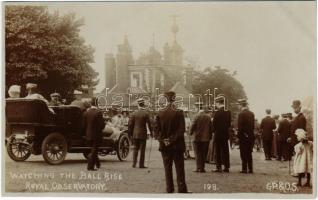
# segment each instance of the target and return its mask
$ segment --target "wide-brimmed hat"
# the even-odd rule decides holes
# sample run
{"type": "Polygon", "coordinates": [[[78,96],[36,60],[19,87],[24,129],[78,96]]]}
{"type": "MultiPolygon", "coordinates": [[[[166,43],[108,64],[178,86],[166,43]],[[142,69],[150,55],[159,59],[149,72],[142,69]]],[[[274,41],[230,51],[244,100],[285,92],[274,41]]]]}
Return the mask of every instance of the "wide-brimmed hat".
{"type": "Polygon", "coordinates": [[[14,85],[10,86],[10,87],[8,91],[8,93],[17,92],[15,93],[20,93],[21,91],[21,86],[17,85],[14,85]]]}
{"type": "Polygon", "coordinates": [[[26,85],[26,89],[32,89],[37,88],[37,84],[33,83],[27,83],[26,85]]]}
{"type": "Polygon", "coordinates": [[[297,108],[301,106],[301,101],[299,100],[294,100],[292,103],[291,107],[293,108],[297,108]]]}

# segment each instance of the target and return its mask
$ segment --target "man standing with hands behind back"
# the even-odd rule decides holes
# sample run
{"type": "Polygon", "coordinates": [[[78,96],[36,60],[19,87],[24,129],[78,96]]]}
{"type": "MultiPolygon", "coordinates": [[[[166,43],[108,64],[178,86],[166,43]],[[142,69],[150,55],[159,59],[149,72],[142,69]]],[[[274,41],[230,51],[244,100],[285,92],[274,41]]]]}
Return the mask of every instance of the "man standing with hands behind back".
{"type": "Polygon", "coordinates": [[[168,105],[164,109],[160,110],[157,119],[157,136],[159,143],[159,151],[161,151],[165,171],[166,185],[166,189],[167,193],[174,193],[174,188],[172,168],[173,162],[175,163],[176,173],[177,175],[178,193],[188,193],[187,186],[185,180],[184,161],[185,143],[184,138],[185,126],[185,122],[184,118],[183,111],[176,108],[174,102],[177,95],[172,91],[165,93],[166,101],[167,99],[168,105]]]}
{"type": "Polygon", "coordinates": [[[194,119],[190,130],[190,135],[193,136],[193,142],[196,158],[195,156],[196,162],[196,168],[193,172],[205,173],[205,163],[207,156],[208,151],[209,143],[212,137],[212,124],[211,117],[209,113],[208,107],[204,107],[204,110],[200,110],[199,112],[194,119]]]}
{"type": "Polygon", "coordinates": [[[254,113],[249,110],[247,102],[245,99],[239,99],[238,102],[240,106],[241,111],[238,116],[238,136],[239,140],[240,154],[242,162],[242,171],[239,173],[253,173],[253,168],[252,153],[255,136],[254,138],[254,113]],[[247,171],[247,168],[249,168],[249,171],[247,171]]]}
{"type": "Polygon", "coordinates": [[[83,115],[84,125],[84,129],[86,133],[86,138],[88,143],[91,147],[91,152],[89,157],[88,162],[87,170],[92,171],[96,171],[95,166],[100,169],[100,164],[98,156],[98,152],[99,142],[101,141],[102,135],[102,131],[105,125],[102,112],[97,107],[97,98],[93,97],[91,100],[91,107],[86,110],[83,115]]]}

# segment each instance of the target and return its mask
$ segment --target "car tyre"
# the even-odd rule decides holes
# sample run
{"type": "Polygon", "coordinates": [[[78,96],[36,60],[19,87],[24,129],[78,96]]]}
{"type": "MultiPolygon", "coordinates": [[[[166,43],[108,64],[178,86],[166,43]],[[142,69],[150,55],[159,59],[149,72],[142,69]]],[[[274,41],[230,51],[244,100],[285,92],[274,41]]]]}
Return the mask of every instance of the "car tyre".
{"type": "Polygon", "coordinates": [[[48,164],[55,165],[61,164],[65,159],[67,152],[67,143],[65,138],[62,134],[58,133],[52,133],[45,137],[45,138],[42,143],[42,149],[41,147],[43,157],[44,159],[48,164]]]}
{"type": "Polygon", "coordinates": [[[17,162],[21,162],[26,160],[30,157],[31,153],[31,148],[29,144],[18,142],[15,141],[15,139],[10,139],[7,144],[7,152],[10,158],[15,161],[17,162]]]}
{"type": "Polygon", "coordinates": [[[116,152],[117,156],[120,161],[125,161],[127,158],[129,154],[130,148],[130,144],[129,137],[125,134],[124,134],[120,136],[117,142],[116,152]]]}

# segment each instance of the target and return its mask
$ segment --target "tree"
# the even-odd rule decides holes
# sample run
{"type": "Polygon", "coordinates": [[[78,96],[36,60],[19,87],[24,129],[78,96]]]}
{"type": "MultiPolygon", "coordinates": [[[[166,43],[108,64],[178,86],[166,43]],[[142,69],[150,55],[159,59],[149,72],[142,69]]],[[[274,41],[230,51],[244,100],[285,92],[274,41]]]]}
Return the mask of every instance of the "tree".
{"type": "Polygon", "coordinates": [[[199,94],[203,95],[206,94],[209,88],[212,94],[215,88],[219,88],[216,90],[216,94],[224,94],[227,102],[228,108],[232,113],[232,120],[236,123],[236,118],[238,111],[239,113],[238,106],[235,104],[239,98],[247,98],[243,87],[239,81],[234,77],[237,73],[236,71],[232,73],[228,70],[218,66],[213,68],[207,68],[202,71],[196,71],[193,82],[193,91],[195,94],[199,94]]]}
{"type": "Polygon", "coordinates": [[[53,14],[49,13],[47,7],[43,6],[15,6],[11,5],[5,7],[5,59],[6,89],[13,84],[23,85],[28,82],[38,83],[40,92],[47,98],[51,92],[60,92],[63,97],[71,98],[74,89],[80,89],[83,84],[93,88],[97,83],[96,78],[98,74],[93,69],[90,64],[94,62],[93,57],[93,48],[85,43],[84,39],[79,36],[80,28],[83,24],[83,20],[76,19],[74,14],[69,14],[61,16],[56,12],[53,14]]]}

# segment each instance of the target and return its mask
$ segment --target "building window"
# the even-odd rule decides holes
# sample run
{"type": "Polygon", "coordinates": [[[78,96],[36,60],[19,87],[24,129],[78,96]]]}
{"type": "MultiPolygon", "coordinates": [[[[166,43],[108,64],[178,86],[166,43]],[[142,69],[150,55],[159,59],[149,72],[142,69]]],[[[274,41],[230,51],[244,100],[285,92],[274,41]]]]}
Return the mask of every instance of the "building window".
{"type": "Polygon", "coordinates": [[[141,72],[131,72],[131,80],[130,85],[131,87],[135,87],[142,88],[142,76],[141,72]]]}

